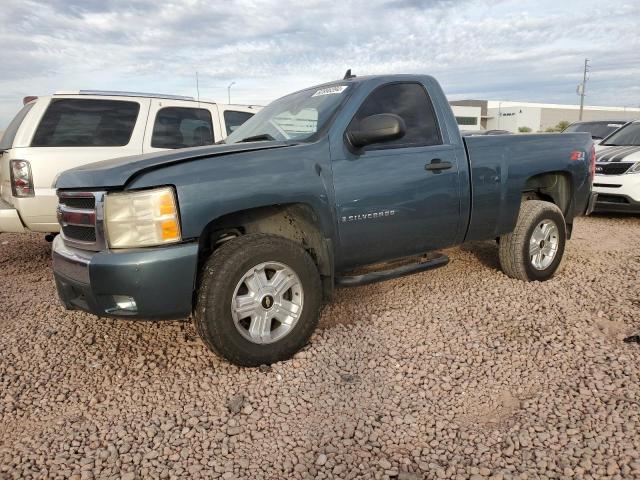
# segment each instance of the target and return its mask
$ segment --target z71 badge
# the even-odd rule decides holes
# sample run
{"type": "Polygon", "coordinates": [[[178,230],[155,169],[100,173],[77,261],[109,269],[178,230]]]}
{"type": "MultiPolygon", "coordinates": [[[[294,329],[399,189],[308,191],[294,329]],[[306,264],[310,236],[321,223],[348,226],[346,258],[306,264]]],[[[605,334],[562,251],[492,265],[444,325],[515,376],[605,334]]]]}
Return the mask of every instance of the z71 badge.
{"type": "Polygon", "coordinates": [[[378,219],[384,217],[394,216],[397,212],[394,210],[384,210],[384,211],[362,214],[346,216],[341,216],[341,222],[344,223],[358,221],[373,219],[378,219]]]}

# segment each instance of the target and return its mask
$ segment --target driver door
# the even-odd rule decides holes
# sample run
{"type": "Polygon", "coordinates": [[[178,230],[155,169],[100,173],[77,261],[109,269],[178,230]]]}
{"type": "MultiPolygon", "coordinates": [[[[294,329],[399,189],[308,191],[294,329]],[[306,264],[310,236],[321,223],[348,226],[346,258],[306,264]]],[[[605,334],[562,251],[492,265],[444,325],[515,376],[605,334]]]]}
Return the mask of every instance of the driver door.
{"type": "Polygon", "coordinates": [[[332,160],[340,247],[336,253],[337,267],[342,270],[372,263],[419,254],[449,245],[454,242],[460,219],[459,169],[456,146],[444,144],[432,103],[424,86],[413,82],[384,84],[372,92],[362,104],[346,130],[357,129],[358,123],[367,116],[384,113],[398,114],[405,121],[406,133],[402,138],[357,149],[350,147],[346,140],[341,151],[332,160]],[[445,168],[432,168],[438,162],[445,168]]]}

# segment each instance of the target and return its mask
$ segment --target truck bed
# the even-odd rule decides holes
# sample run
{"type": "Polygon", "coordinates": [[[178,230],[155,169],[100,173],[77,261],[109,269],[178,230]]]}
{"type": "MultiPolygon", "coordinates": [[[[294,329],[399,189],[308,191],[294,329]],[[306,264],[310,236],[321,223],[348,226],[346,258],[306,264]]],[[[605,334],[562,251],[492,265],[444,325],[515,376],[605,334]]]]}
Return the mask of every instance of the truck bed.
{"type": "Polygon", "coordinates": [[[521,196],[532,172],[542,175],[546,173],[561,172],[569,178],[575,201],[567,207],[573,212],[564,211],[565,216],[571,219],[586,207],[591,186],[585,171],[589,169],[589,157],[592,147],[592,140],[587,133],[572,133],[570,134],[540,134],[462,137],[469,160],[470,172],[471,205],[469,221],[465,241],[497,237],[512,230],[517,220],[521,196]],[[573,156],[574,151],[582,152],[584,155],[573,156]]]}

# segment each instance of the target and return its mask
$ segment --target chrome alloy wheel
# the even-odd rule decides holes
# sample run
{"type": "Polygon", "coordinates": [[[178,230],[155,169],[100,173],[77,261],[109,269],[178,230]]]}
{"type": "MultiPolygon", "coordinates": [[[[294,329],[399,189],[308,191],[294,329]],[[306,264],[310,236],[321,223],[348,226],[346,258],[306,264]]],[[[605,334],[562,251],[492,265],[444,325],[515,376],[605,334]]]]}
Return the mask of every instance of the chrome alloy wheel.
{"type": "Polygon", "coordinates": [[[554,259],[558,250],[560,241],[559,236],[559,229],[554,221],[547,219],[540,222],[534,230],[531,236],[529,244],[529,254],[531,263],[534,268],[538,270],[544,270],[550,266],[554,259]]]}
{"type": "Polygon", "coordinates": [[[295,326],[301,316],[304,300],[304,294],[301,281],[293,270],[285,264],[274,262],[264,262],[252,268],[244,274],[235,288],[231,304],[231,311],[234,323],[239,332],[249,341],[259,344],[266,344],[275,342],[286,336],[295,326]]]}

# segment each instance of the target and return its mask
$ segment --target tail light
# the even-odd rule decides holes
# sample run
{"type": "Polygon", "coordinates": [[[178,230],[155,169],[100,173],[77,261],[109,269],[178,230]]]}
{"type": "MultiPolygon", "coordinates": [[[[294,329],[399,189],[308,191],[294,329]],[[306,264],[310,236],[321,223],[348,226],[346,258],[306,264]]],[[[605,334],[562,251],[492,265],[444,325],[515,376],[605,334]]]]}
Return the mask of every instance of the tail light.
{"type": "Polygon", "coordinates": [[[24,160],[10,160],[10,172],[12,192],[14,197],[30,197],[34,196],[33,178],[32,177],[30,165],[28,161],[24,160]]]}
{"type": "Polygon", "coordinates": [[[596,155],[595,146],[592,145],[591,153],[590,158],[590,175],[591,179],[593,179],[595,175],[596,163],[596,155]]]}

